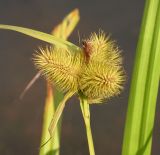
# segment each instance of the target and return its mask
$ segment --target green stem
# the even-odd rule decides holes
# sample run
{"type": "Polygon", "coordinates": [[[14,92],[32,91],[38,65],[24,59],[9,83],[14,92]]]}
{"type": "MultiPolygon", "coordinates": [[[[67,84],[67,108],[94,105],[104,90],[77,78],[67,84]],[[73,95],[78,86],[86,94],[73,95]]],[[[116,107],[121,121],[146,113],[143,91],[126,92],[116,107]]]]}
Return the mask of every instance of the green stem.
{"type": "Polygon", "coordinates": [[[92,135],[91,127],[90,122],[90,112],[89,105],[86,99],[85,98],[81,98],[80,103],[81,108],[85,124],[86,128],[87,137],[89,149],[90,155],[95,155],[94,146],[92,135]]]}

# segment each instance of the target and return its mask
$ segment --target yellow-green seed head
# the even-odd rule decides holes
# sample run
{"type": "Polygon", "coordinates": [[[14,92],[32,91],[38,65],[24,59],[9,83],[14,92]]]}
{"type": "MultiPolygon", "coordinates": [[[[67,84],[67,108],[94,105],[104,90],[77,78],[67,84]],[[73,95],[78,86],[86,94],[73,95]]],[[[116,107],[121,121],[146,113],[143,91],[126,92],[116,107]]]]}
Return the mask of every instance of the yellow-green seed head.
{"type": "Polygon", "coordinates": [[[78,78],[82,65],[83,61],[82,60],[82,54],[81,52],[73,53],[65,49],[60,48],[56,48],[50,47],[52,48],[40,49],[40,52],[35,54],[33,59],[36,66],[45,77],[46,79],[52,83],[56,84],[56,85],[60,90],[65,92],[68,91],[77,91],[78,87],[78,78]]]}
{"type": "Polygon", "coordinates": [[[92,33],[89,39],[85,40],[89,47],[90,51],[90,60],[96,61],[105,62],[108,64],[114,65],[118,65],[122,64],[122,58],[120,54],[121,54],[121,52],[116,44],[116,42],[111,40],[109,36],[106,36],[104,32],[100,30],[98,34],[94,33],[92,33]]]}
{"type": "Polygon", "coordinates": [[[89,101],[92,102],[97,103],[95,102],[100,102],[103,100],[119,94],[123,87],[122,88],[122,84],[124,81],[124,73],[122,67],[118,66],[106,65],[106,63],[94,61],[90,61],[88,65],[85,66],[80,76],[79,81],[79,85],[81,90],[85,96],[87,96],[89,101]]]}
{"type": "Polygon", "coordinates": [[[123,84],[125,79],[124,71],[122,65],[122,59],[121,52],[114,41],[110,40],[110,38],[105,36],[105,35],[101,30],[98,34],[94,33],[92,34],[89,39],[84,40],[83,48],[78,52],[70,51],[65,49],[59,48],[52,48],[54,47],[44,49],[40,49],[40,52],[35,54],[33,59],[36,66],[40,71],[50,82],[54,82],[60,90],[65,92],[68,91],[73,91],[82,92],[88,99],[88,103],[98,103],[102,102],[102,101],[120,93],[123,88],[123,84]]]}

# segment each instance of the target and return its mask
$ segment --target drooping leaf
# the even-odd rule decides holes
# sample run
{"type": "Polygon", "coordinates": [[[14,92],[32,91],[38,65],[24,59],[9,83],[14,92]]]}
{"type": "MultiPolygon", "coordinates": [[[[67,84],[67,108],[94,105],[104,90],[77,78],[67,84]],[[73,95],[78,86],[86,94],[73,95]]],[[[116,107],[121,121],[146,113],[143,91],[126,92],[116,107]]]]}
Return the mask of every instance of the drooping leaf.
{"type": "Polygon", "coordinates": [[[64,109],[66,102],[74,93],[75,92],[68,92],[64,97],[64,98],[59,104],[56,110],[56,112],[55,112],[50,124],[49,128],[49,132],[51,137],[54,135],[55,129],[61,115],[64,109]]]}
{"type": "Polygon", "coordinates": [[[0,29],[3,29],[16,31],[32,37],[38,39],[39,39],[46,42],[53,44],[62,48],[68,48],[73,51],[79,51],[79,47],[75,45],[70,42],[66,41],[54,36],[53,35],[38,31],[27,28],[19,27],[18,26],[6,25],[0,24],[0,29]]]}

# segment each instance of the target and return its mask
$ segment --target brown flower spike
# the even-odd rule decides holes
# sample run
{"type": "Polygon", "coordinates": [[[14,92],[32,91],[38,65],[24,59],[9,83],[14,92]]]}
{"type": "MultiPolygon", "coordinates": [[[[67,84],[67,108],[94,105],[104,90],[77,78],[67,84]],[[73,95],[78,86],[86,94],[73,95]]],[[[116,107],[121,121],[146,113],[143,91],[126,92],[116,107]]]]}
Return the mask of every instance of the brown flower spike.
{"type": "Polygon", "coordinates": [[[53,47],[44,49],[40,49],[40,52],[35,54],[33,59],[36,66],[45,77],[49,81],[54,83],[60,90],[65,92],[74,91],[78,93],[80,91],[87,98],[89,103],[101,103],[105,99],[107,99],[120,93],[122,89],[125,78],[124,71],[122,65],[122,61],[121,52],[118,48],[115,42],[110,40],[110,38],[105,36],[105,34],[101,31],[97,34],[95,33],[91,34],[90,38],[83,41],[83,48],[78,52],[70,51],[65,49],[59,48],[55,48],[53,47]]]}

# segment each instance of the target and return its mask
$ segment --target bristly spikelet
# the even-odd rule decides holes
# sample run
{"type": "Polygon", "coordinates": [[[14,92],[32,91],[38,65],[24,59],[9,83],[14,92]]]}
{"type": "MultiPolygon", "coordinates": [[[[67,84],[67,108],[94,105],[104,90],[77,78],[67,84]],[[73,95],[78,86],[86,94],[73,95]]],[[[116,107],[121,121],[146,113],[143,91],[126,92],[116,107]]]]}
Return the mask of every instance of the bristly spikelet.
{"type": "Polygon", "coordinates": [[[92,61],[87,65],[86,65],[82,72],[80,76],[79,81],[80,88],[82,92],[88,99],[90,103],[99,103],[105,99],[106,99],[119,94],[123,87],[122,88],[122,84],[124,81],[124,74],[123,70],[121,66],[117,66],[107,65],[104,63],[102,62],[92,61]]]}
{"type": "Polygon", "coordinates": [[[83,60],[83,58],[81,52],[74,53],[69,51],[65,49],[60,48],[56,48],[50,47],[51,48],[41,49],[40,48],[40,52],[36,53],[33,58],[35,65],[45,77],[45,78],[51,82],[53,82],[60,90],[64,92],[69,91],[77,91],[78,83],[78,77],[82,66],[83,60]]]}
{"type": "Polygon", "coordinates": [[[104,32],[101,29],[98,34],[94,33],[92,33],[89,39],[85,40],[86,44],[90,47],[90,51],[89,54],[90,60],[98,61],[103,62],[101,61],[108,63],[106,64],[118,65],[122,64],[122,58],[120,54],[121,52],[116,44],[116,42],[111,40],[110,37],[111,36],[106,36],[104,32]]]}
{"type": "Polygon", "coordinates": [[[105,99],[107,99],[113,96],[118,95],[123,88],[123,84],[125,80],[125,76],[124,71],[122,65],[122,59],[121,52],[117,46],[115,41],[110,40],[110,37],[106,37],[106,35],[100,30],[98,34],[94,33],[91,34],[90,38],[83,41],[83,48],[78,52],[70,51],[65,49],[59,48],[52,48],[54,47],[44,49],[40,49],[40,52],[35,54],[33,59],[36,66],[45,77],[49,81],[54,83],[60,90],[64,92],[69,91],[75,91],[81,95],[81,93],[87,98],[89,103],[101,103],[105,99]]]}
{"type": "Polygon", "coordinates": [[[89,103],[101,103],[103,100],[119,94],[122,89],[122,84],[124,83],[125,79],[124,71],[122,65],[122,59],[121,52],[117,46],[115,41],[110,40],[110,37],[105,35],[103,31],[99,31],[98,35],[97,33],[92,33],[89,39],[83,41],[83,48],[84,54],[87,60],[84,66],[80,75],[79,81],[79,85],[80,89],[84,95],[88,98],[89,103]]]}

